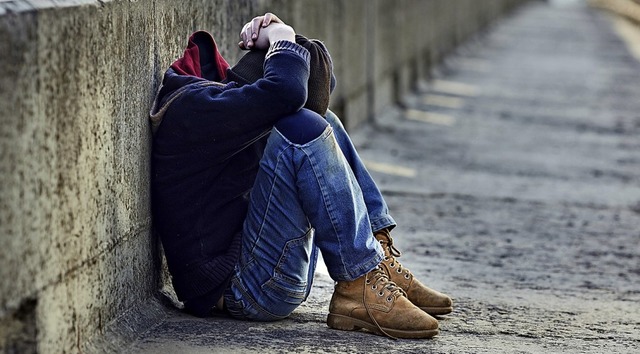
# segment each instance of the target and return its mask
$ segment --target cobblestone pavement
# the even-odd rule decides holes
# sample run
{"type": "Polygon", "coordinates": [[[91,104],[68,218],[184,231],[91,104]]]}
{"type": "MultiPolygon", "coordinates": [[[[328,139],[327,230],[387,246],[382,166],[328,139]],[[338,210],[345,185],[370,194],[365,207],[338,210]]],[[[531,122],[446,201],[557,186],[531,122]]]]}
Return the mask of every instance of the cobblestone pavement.
{"type": "Polygon", "coordinates": [[[194,319],[176,311],[135,342],[130,352],[144,353],[275,352],[307,352],[554,353],[640,353],[640,98],[640,65],[629,53],[606,16],[575,1],[572,6],[554,7],[539,2],[520,10],[486,34],[457,50],[436,73],[435,78],[406,100],[406,108],[396,114],[389,114],[354,132],[354,139],[380,185],[399,224],[393,235],[404,254],[400,260],[429,285],[450,294],[455,300],[455,312],[441,319],[441,334],[431,340],[392,340],[361,332],[347,332],[328,329],[325,321],[333,285],[326,274],[319,272],[310,300],[285,321],[266,324],[220,319],[194,319]]]}

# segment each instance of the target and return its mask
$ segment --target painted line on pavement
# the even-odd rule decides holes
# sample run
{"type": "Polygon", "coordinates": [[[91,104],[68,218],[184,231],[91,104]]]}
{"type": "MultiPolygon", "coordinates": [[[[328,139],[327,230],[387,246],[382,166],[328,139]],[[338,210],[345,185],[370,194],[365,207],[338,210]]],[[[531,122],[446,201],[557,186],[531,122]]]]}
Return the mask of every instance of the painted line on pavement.
{"type": "Polygon", "coordinates": [[[478,90],[476,86],[458,82],[443,80],[434,80],[432,84],[432,89],[437,92],[459,96],[474,97],[478,95],[478,90]]]}
{"type": "Polygon", "coordinates": [[[630,52],[636,60],[640,61],[640,27],[631,23],[627,20],[619,17],[614,17],[614,27],[617,33],[623,40],[627,46],[630,52]]]}
{"type": "Polygon", "coordinates": [[[425,123],[434,124],[444,126],[451,126],[455,124],[455,118],[452,116],[444,114],[432,112],[427,112],[415,109],[405,109],[405,117],[410,120],[417,121],[425,123]]]}
{"type": "Polygon", "coordinates": [[[385,174],[398,176],[403,177],[412,178],[416,177],[417,173],[415,169],[390,164],[375,162],[367,160],[363,160],[364,164],[366,165],[367,169],[385,174]]]}

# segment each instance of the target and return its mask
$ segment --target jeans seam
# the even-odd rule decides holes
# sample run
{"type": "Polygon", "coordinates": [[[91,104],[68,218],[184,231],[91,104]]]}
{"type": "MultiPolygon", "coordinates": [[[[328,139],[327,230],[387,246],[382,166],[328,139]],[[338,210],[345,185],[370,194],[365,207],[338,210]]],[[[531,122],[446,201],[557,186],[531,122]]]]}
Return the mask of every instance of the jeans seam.
{"type": "Polygon", "coordinates": [[[302,144],[298,144],[294,143],[289,140],[275,127],[272,129],[277,132],[280,137],[290,146],[292,146],[298,148],[302,148],[300,149],[307,147],[312,144],[318,140],[325,139],[332,131],[333,133],[333,127],[332,129],[331,125],[327,125],[327,126],[319,136],[306,143],[302,144]]]}
{"type": "MultiPolygon", "coordinates": [[[[272,198],[276,183],[275,179],[270,186],[269,193],[269,197],[267,198],[268,202],[264,209],[264,213],[261,216],[260,227],[258,232],[258,236],[253,244],[251,248],[251,254],[253,254],[257,245],[262,237],[263,232],[268,213],[272,202],[272,198]]],[[[276,158],[276,165],[274,168],[275,171],[277,171],[279,167],[282,160],[282,157],[287,149],[291,146],[286,146],[288,147],[282,149],[278,154],[276,158]]]]}
{"type": "Polygon", "coordinates": [[[289,252],[292,248],[291,245],[297,247],[304,243],[306,238],[309,234],[308,232],[296,238],[292,239],[285,243],[285,246],[279,259],[274,268],[274,271],[270,280],[272,280],[277,277],[290,284],[296,287],[307,287],[308,281],[303,284],[294,280],[290,282],[291,278],[282,272],[282,265],[290,255],[289,256],[289,252]]]}
{"type": "MultiPolygon", "coordinates": [[[[329,202],[324,188],[320,188],[321,193],[324,207],[328,214],[330,218],[331,225],[335,234],[339,234],[336,225],[336,221],[333,212],[330,212],[329,206],[331,203],[329,202]]],[[[320,186],[326,182],[322,173],[318,173],[318,172],[314,163],[310,163],[310,167],[320,186]],[[321,180],[324,183],[320,183],[321,180]]],[[[342,254],[343,246],[341,241],[339,237],[335,237],[338,245],[340,257],[342,260],[342,254]]],[[[305,149],[300,149],[304,154],[310,162],[312,161],[310,156],[305,149]]],[[[343,261],[341,261],[341,267],[343,270],[344,274],[348,274],[348,270],[347,270],[343,261]]],[[[327,134],[328,135],[333,131],[330,126],[326,129],[331,129],[327,134]]]]}
{"type": "MultiPolygon", "coordinates": [[[[234,282],[234,286],[238,289],[242,296],[241,300],[249,302],[249,306],[253,307],[257,311],[262,314],[269,316],[272,320],[276,320],[284,318],[284,317],[276,315],[268,311],[258,304],[258,303],[250,294],[250,293],[243,288],[240,283],[241,283],[239,278],[234,278],[232,281],[234,282]]],[[[247,306],[244,306],[242,310],[243,310],[243,315],[250,318],[247,314],[246,310],[247,306]]]]}

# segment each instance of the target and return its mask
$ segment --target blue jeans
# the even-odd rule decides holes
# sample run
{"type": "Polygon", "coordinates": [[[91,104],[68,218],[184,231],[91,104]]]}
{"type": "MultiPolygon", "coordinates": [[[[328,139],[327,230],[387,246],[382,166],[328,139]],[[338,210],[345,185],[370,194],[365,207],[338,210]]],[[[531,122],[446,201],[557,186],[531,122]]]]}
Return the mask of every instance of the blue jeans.
{"type": "MultiPolygon", "coordinates": [[[[285,318],[306,299],[310,291],[318,255],[321,251],[330,275],[336,281],[353,280],[367,273],[380,263],[384,253],[373,235],[374,231],[395,226],[395,222],[388,212],[387,206],[373,180],[365,168],[339,119],[330,110],[325,117],[329,123],[320,136],[304,144],[292,144],[275,126],[270,134],[251,195],[248,213],[243,226],[243,240],[241,255],[224,297],[227,310],[233,317],[265,321],[285,318]]],[[[303,109],[297,115],[316,114],[303,109]]]]}

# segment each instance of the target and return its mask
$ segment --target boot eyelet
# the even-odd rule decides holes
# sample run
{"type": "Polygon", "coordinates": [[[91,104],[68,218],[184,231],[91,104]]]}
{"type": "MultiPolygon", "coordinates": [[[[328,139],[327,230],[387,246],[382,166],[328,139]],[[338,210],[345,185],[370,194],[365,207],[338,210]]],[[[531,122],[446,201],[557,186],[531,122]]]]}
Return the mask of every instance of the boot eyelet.
{"type": "Polygon", "coordinates": [[[407,279],[411,278],[410,277],[410,276],[407,272],[407,275],[406,273],[404,277],[407,279]]]}
{"type": "Polygon", "coordinates": [[[396,271],[398,273],[402,273],[401,269],[398,268],[396,271]]]}
{"type": "Polygon", "coordinates": [[[387,299],[387,302],[392,302],[393,298],[391,297],[387,297],[386,301],[387,299]]]}
{"type": "Polygon", "coordinates": [[[379,293],[378,291],[378,296],[381,297],[385,294],[383,293],[385,292],[381,291],[379,293]]]}
{"type": "Polygon", "coordinates": [[[376,284],[375,286],[374,284],[371,288],[372,290],[376,290],[377,288],[376,284]]]}
{"type": "Polygon", "coordinates": [[[392,268],[396,267],[395,266],[395,263],[391,263],[390,266],[392,268]]]}
{"type": "Polygon", "coordinates": [[[384,261],[388,261],[389,259],[388,255],[387,257],[386,255],[384,258],[384,261]]]}
{"type": "Polygon", "coordinates": [[[369,285],[371,282],[368,278],[365,282],[365,284],[369,285]]]}

